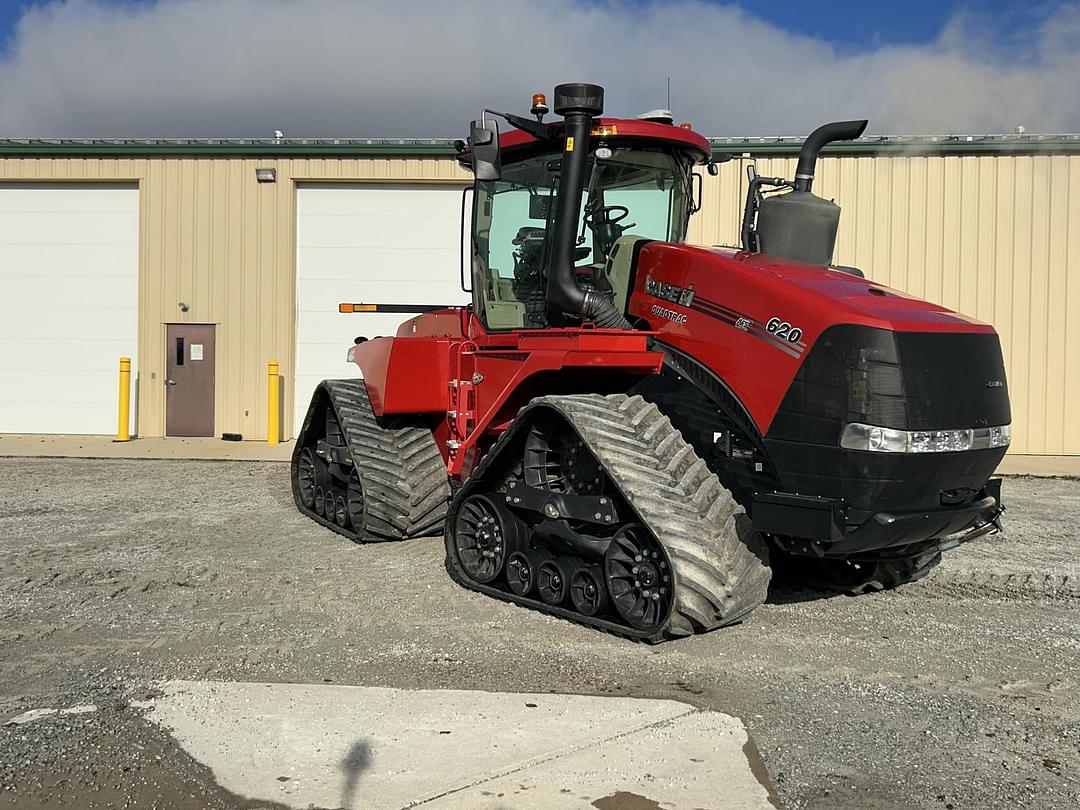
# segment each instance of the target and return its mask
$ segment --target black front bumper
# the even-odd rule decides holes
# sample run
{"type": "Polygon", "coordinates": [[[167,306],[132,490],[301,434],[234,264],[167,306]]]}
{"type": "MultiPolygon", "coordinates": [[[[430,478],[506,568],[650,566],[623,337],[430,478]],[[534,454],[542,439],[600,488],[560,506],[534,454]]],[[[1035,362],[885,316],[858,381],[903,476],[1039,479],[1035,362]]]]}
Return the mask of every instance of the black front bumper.
{"type": "Polygon", "coordinates": [[[908,512],[878,512],[858,524],[848,523],[848,510],[843,501],[782,493],[763,493],[754,496],[752,511],[754,529],[773,536],[784,549],[792,553],[834,557],[846,557],[929,541],[964,533],[958,540],[973,539],[997,528],[999,517],[1004,510],[1001,501],[1001,478],[991,478],[974,499],[965,504],[908,512]]]}

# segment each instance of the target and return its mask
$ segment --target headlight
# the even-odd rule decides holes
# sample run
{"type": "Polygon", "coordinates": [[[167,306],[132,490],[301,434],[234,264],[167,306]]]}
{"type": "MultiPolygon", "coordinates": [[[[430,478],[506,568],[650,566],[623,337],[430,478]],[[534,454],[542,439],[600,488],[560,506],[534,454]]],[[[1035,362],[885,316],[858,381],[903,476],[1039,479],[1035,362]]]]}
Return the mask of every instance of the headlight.
{"type": "Polygon", "coordinates": [[[907,431],[856,423],[851,423],[845,426],[840,442],[841,448],[877,452],[912,453],[957,452],[967,450],[1009,446],[1011,439],[1011,425],[1006,425],[983,428],[907,431]]]}

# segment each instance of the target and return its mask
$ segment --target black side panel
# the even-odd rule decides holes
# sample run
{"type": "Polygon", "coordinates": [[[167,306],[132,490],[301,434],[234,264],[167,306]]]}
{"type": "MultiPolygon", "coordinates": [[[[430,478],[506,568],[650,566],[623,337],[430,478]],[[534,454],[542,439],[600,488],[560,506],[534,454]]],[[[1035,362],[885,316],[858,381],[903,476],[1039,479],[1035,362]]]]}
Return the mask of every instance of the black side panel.
{"type": "Polygon", "coordinates": [[[766,446],[747,410],[723,381],[695,359],[657,340],[653,346],[666,352],[661,374],[645,378],[632,391],[657,404],[726,488],[749,513],[752,509],[754,493],[771,492],[779,488],[779,479],[766,451],[766,446]]]}

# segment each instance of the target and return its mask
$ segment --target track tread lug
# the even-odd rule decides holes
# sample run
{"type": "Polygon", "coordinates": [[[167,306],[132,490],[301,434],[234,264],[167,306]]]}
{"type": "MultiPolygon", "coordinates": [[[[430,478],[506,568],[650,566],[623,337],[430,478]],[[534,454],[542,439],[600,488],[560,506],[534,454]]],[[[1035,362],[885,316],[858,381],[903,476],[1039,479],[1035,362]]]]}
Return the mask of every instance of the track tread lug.
{"type": "Polygon", "coordinates": [[[363,379],[325,380],[318,386],[293,457],[294,496],[300,511],[317,522],[355,541],[397,541],[430,533],[433,528],[442,524],[449,501],[450,488],[442,458],[430,430],[415,426],[385,426],[374,416],[363,379]],[[296,461],[321,397],[325,397],[327,407],[332,408],[364,487],[366,515],[362,532],[342,528],[304,508],[299,498],[295,479],[296,461]]]}

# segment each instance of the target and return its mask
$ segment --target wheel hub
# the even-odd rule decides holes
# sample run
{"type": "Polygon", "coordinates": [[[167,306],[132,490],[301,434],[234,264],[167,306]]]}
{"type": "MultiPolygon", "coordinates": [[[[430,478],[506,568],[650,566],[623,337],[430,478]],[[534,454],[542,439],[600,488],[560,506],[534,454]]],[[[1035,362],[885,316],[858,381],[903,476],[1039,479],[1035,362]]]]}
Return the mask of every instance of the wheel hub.
{"type": "Polygon", "coordinates": [[[506,532],[511,531],[509,551],[513,551],[517,544],[514,538],[516,518],[499,503],[485,495],[473,495],[462,504],[455,522],[454,535],[455,546],[462,565],[469,576],[481,583],[492,582],[502,572],[508,553],[506,532]]]}
{"type": "Polygon", "coordinates": [[[665,555],[644,527],[629,524],[618,532],[605,555],[605,566],[611,598],[616,610],[626,622],[639,629],[649,629],[662,623],[671,609],[672,597],[671,571],[665,555]]]}

